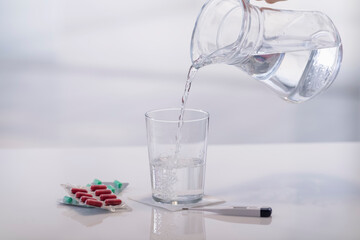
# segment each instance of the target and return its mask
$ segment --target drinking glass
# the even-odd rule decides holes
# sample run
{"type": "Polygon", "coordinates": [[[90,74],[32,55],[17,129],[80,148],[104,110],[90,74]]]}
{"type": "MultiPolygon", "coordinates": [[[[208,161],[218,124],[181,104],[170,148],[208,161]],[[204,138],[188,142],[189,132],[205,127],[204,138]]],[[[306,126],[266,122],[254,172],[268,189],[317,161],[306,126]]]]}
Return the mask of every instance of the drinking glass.
{"type": "Polygon", "coordinates": [[[207,142],[209,123],[209,114],[205,111],[193,109],[185,109],[183,117],[183,121],[179,121],[180,108],[173,108],[169,109],[162,109],[150,111],[145,114],[146,122],[147,136],[152,192],[152,196],[155,201],[174,204],[182,204],[198,202],[202,199],[204,192],[205,169],[207,146],[207,142]]]}

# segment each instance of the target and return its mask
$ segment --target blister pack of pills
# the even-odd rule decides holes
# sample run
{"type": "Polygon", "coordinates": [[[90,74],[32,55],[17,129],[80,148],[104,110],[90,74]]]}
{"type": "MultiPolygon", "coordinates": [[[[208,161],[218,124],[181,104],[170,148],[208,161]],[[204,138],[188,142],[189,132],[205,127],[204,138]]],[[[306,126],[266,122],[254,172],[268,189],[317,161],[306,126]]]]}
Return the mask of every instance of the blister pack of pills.
{"type": "Polygon", "coordinates": [[[58,201],[63,204],[84,207],[92,207],[104,209],[113,212],[124,210],[132,210],[117,196],[130,184],[120,182],[116,180],[112,182],[103,182],[97,179],[95,179],[92,183],[85,186],[77,186],[70,184],[61,184],[62,187],[67,191],[68,195],[63,197],[64,198],[58,201]]]}

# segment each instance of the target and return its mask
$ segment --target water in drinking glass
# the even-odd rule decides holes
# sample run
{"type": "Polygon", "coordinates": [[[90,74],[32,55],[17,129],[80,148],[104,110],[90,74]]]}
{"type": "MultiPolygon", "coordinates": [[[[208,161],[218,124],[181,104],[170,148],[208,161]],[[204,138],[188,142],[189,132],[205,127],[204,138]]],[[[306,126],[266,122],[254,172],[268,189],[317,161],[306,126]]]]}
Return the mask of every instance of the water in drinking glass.
{"type": "Polygon", "coordinates": [[[174,202],[175,198],[177,203],[184,203],[195,202],[201,199],[203,195],[204,178],[205,168],[205,161],[202,159],[179,159],[163,158],[159,158],[154,160],[150,163],[151,173],[151,178],[153,190],[153,198],[158,201],[163,202],[174,202]]]}

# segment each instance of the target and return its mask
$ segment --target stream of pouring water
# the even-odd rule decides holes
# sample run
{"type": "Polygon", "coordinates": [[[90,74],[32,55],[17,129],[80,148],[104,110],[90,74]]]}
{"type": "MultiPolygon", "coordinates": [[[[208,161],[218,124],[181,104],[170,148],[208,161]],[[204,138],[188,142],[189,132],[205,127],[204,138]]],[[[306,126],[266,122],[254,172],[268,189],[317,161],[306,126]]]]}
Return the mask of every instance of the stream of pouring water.
{"type": "Polygon", "coordinates": [[[178,125],[178,128],[176,136],[176,144],[175,157],[175,161],[177,160],[181,145],[181,133],[184,120],[184,116],[186,105],[191,87],[192,81],[194,78],[198,70],[198,69],[193,66],[195,65],[192,65],[189,70],[188,73],[184,91],[181,102],[181,106],[178,125]]]}

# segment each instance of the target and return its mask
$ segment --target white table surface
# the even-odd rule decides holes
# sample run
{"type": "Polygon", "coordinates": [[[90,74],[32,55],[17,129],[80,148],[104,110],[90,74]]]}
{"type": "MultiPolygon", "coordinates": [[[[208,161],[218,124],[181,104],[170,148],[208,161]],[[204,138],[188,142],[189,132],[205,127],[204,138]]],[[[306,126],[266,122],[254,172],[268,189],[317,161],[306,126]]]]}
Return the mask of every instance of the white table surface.
{"type": "Polygon", "coordinates": [[[165,210],[154,208],[129,200],[129,196],[150,194],[150,179],[146,147],[101,148],[87,149],[0,149],[0,185],[2,192],[0,202],[0,239],[209,239],[360,239],[360,143],[326,143],[322,144],[231,145],[223,145],[209,146],[208,153],[205,193],[244,205],[267,205],[273,208],[272,218],[257,218],[222,216],[209,213],[183,212],[169,212],[165,210]],[[87,184],[95,178],[111,181],[115,179],[131,184],[121,197],[133,208],[132,212],[110,213],[99,210],[71,207],[57,204],[56,200],[63,197],[65,193],[60,186],[60,183],[87,184]]]}

